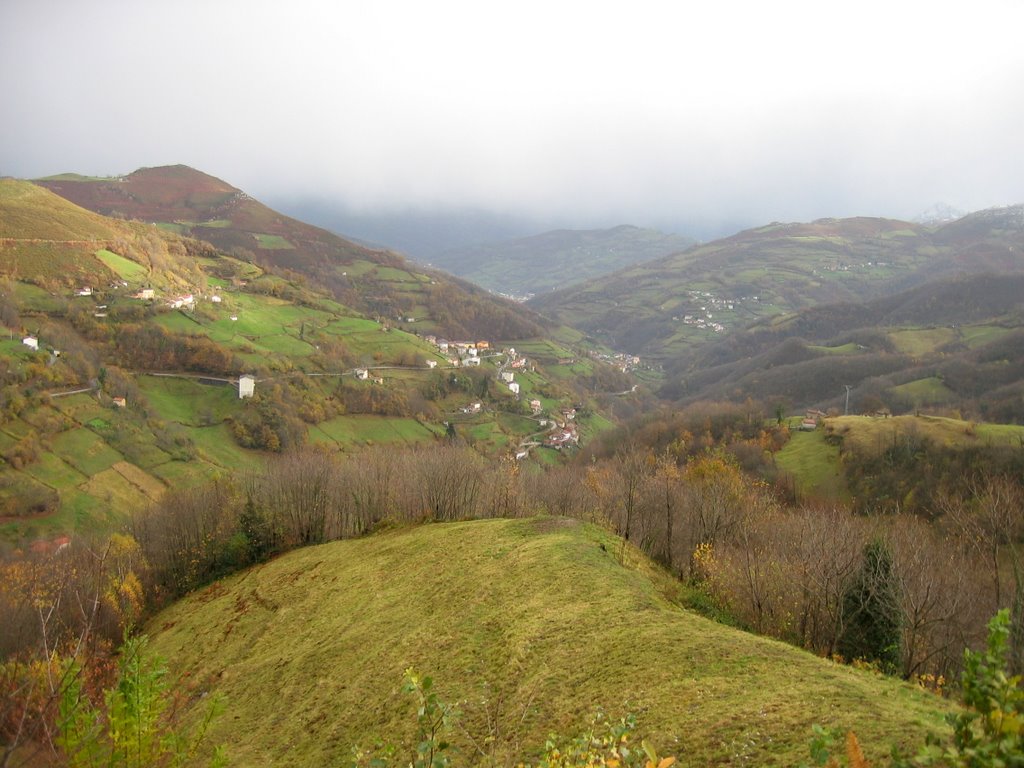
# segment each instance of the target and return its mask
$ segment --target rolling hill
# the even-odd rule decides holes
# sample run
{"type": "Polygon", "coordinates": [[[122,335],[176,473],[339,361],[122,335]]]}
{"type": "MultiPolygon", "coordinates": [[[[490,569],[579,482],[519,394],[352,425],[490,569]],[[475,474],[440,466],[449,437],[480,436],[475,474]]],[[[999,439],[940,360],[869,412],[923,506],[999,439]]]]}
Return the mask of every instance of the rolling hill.
{"type": "Polygon", "coordinates": [[[170,660],[173,675],[183,675],[192,703],[211,695],[222,697],[227,709],[212,725],[210,744],[225,743],[230,759],[237,764],[344,765],[354,745],[370,747],[379,740],[407,747],[414,734],[416,704],[398,689],[407,667],[433,677],[440,699],[457,704],[462,713],[452,734],[458,765],[505,764],[512,757],[534,757],[550,732],[576,736],[600,708],[614,718],[630,711],[638,715],[638,733],[686,765],[746,764],[788,766],[804,761],[812,723],[854,728],[873,757],[884,755],[893,742],[920,743],[926,732],[938,729],[946,702],[900,681],[828,662],[783,644],[724,627],[680,609],[674,601],[679,585],[641,556],[630,554],[628,568],[618,564],[618,541],[600,528],[564,519],[542,518],[425,525],[296,551],[195,593],[149,621],[153,649],[170,660]]]}
{"type": "Polygon", "coordinates": [[[667,363],[663,396],[679,400],[752,398],[786,403],[793,407],[845,407],[845,385],[852,387],[850,406],[857,413],[887,407],[898,412],[928,406],[968,411],[989,420],[1024,421],[1024,302],[1024,273],[968,275],[937,281],[872,301],[818,306],[788,315],[765,318],[667,363]]]}
{"type": "Polygon", "coordinates": [[[100,179],[64,174],[36,182],[82,207],[104,215],[152,223],[168,231],[202,240],[242,261],[289,271],[305,277],[342,303],[365,314],[403,323],[414,323],[425,332],[435,332],[455,338],[522,338],[539,335],[543,330],[533,314],[465,282],[437,272],[412,267],[400,254],[365,247],[272,210],[226,182],[182,165],[140,169],[123,177],[100,179]]]}
{"type": "Polygon", "coordinates": [[[827,219],[805,224],[772,224],[689,249],[684,252],[641,264],[569,289],[535,297],[529,305],[616,348],[665,362],[686,357],[694,348],[754,322],[819,305],[860,302],[904,291],[934,280],[965,273],[1020,272],[1024,267],[1024,208],[1019,206],[976,213],[934,229],[906,222],[875,218],[827,219]]]}
{"type": "MultiPolygon", "coordinates": [[[[236,258],[207,243],[143,223],[100,216],[30,182],[0,179],[0,356],[0,538],[12,540],[115,527],[131,511],[158,499],[166,489],[259,467],[266,456],[306,441],[341,451],[358,451],[367,446],[430,444],[452,429],[481,453],[494,457],[514,452],[527,436],[544,432],[528,403],[534,399],[544,414],[575,404],[588,403],[579,428],[583,436],[610,426],[593,397],[601,381],[599,363],[572,350],[573,334],[513,340],[521,350],[514,376],[519,398],[498,375],[511,361],[495,340],[474,368],[456,367],[436,342],[346,306],[291,271],[236,258]],[[240,399],[238,385],[243,373],[255,377],[255,397],[240,399]],[[472,413],[464,411],[474,400],[482,405],[472,413]]],[[[557,461],[556,451],[543,451],[543,460],[557,461]]]]}
{"type": "Polygon", "coordinates": [[[630,266],[683,250],[694,243],[690,239],[649,229],[623,225],[611,229],[589,230],[557,230],[529,237],[445,251],[433,256],[432,263],[439,267],[491,290],[507,295],[530,296],[562,288],[630,266]]]}

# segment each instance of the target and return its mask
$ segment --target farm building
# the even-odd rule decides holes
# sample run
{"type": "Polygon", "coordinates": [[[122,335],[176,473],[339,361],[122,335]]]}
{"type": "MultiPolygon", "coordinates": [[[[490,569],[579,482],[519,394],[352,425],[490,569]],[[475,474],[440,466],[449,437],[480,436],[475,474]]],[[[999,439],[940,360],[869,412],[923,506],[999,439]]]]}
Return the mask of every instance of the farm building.
{"type": "Polygon", "coordinates": [[[252,397],[254,393],[256,379],[250,375],[244,375],[239,378],[238,390],[240,399],[243,398],[252,397]]]}

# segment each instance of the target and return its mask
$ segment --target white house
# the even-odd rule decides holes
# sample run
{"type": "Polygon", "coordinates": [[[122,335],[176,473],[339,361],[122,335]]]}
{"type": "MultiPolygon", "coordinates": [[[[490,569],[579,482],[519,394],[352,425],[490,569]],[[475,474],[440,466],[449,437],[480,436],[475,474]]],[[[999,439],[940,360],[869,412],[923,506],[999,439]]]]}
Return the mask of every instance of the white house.
{"type": "Polygon", "coordinates": [[[462,360],[462,366],[479,366],[481,361],[479,357],[467,357],[462,360]]]}
{"type": "Polygon", "coordinates": [[[212,295],[210,300],[214,303],[220,303],[222,302],[222,298],[218,295],[212,295]]]}
{"type": "Polygon", "coordinates": [[[539,399],[532,399],[529,403],[531,410],[535,415],[540,413],[542,409],[542,405],[539,399]]]}
{"type": "Polygon", "coordinates": [[[144,288],[139,291],[138,298],[145,300],[153,300],[155,297],[155,289],[151,288],[144,288]]]}
{"type": "Polygon", "coordinates": [[[362,368],[357,368],[355,371],[355,375],[357,379],[362,380],[367,380],[369,377],[369,370],[362,368]]]}
{"type": "Polygon", "coordinates": [[[92,295],[92,291],[91,287],[84,287],[79,289],[76,293],[77,296],[87,297],[92,295]]]}
{"type": "Polygon", "coordinates": [[[437,364],[437,360],[428,360],[427,359],[426,364],[428,368],[432,369],[436,368],[437,364]]]}
{"type": "Polygon", "coordinates": [[[520,384],[516,382],[512,382],[508,384],[509,390],[518,397],[520,390],[520,384]]]}
{"type": "Polygon", "coordinates": [[[27,346],[34,350],[38,351],[39,346],[37,338],[32,336],[28,336],[22,339],[22,343],[27,346]]]}
{"type": "Polygon", "coordinates": [[[256,379],[250,375],[244,375],[239,378],[238,391],[240,399],[245,398],[252,397],[254,393],[256,379]]]}
{"type": "Polygon", "coordinates": [[[514,380],[514,373],[510,371],[503,371],[500,375],[502,380],[507,383],[512,383],[514,380]]]}

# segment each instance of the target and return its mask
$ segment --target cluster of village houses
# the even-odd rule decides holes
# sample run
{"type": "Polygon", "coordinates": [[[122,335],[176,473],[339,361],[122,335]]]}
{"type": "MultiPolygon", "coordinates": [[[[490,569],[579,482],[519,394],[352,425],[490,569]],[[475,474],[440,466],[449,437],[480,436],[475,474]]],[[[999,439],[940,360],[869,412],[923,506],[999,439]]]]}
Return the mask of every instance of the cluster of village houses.
{"type": "Polygon", "coordinates": [[[509,362],[499,368],[499,379],[517,399],[520,394],[520,384],[515,381],[515,370],[527,369],[528,360],[517,353],[513,347],[499,352],[493,352],[489,341],[451,341],[428,334],[423,339],[436,347],[452,367],[472,367],[479,366],[483,356],[503,354],[509,362]]]}
{"type": "Polygon", "coordinates": [[[641,366],[641,362],[639,356],[632,355],[625,353],[619,353],[611,354],[595,352],[591,352],[590,356],[595,359],[613,366],[617,368],[624,373],[628,373],[634,371],[641,366]]]}
{"type": "MultiPolygon", "coordinates": [[[[172,309],[182,309],[191,310],[195,308],[197,299],[193,293],[175,295],[165,299],[166,306],[172,309]]],[[[154,288],[146,287],[133,294],[132,298],[148,301],[156,301],[156,293],[154,288]]],[[[94,292],[92,287],[83,287],[75,290],[75,295],[81,297],[92,297],[94,292]]],[[[216,293],[206,297],[214,304],[222,304],[222,297],[216,293]]],[[[127,287],[128,283],[124,281],[118,281],[111,284],[110,288],[115,290],[123,287],[127,287]]],[[[94,314],[98,317],[106,317],[105,313],[99,311],[94,314]]],[[[107,309],[105,305],[98,305],[97,310],[107,309]]],[[[232,317],[232,320],[237,320],[237,317],[232,317]]]]}

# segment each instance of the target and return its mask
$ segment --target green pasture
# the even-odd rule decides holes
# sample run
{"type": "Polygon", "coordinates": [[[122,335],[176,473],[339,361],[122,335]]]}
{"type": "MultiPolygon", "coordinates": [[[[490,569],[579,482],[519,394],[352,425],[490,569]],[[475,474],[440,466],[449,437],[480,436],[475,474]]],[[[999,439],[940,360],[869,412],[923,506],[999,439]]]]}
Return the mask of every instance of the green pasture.
{"type": "Polygon", "coordinates": [[[286,239],[282,236],[269,234],[253,234],[253,237],[256,239],[258,248],[266,250],[286,250],[294,249],[294,246],[286,239]]]}
{"type": "Polygon", "coordinates": [[[393,444],[397,443],[412,444],[432,441],[436,437],[436,433],[413,418],[380,416],[365,414],[339,416],[321,423],[309,429],[310,438],[313,442],[332,443],[343,448],[377,444],[393,444]]]}
{"type": "Polygon", "coordinates": [[[84,483],[88,480],[87,476],[52,452],[44,452],[37,461],[25,467],[24,471],[45,485],[58,490],[69,487],[75,487],[84,483]]]}
{"type": "Polygon", "coordinates": [[[891,331],[889,337],[899,352],[915,357],[922,357],[930,354],[940,347],[956,340],[956,333],[954,329],[946,327],[938,328],[910,329],[891,331]]]}
{"type": "Polygon", "coordinates": [[[1001,444],[1019,446],[1024,439],[1024,426],[979,423],[931,415],[906,415],[887,418],[859,416],[843,416],[827,419],[825,423],[827,429],[843,437],[844,448],[869,453],[876,453],[884,450],[902,435],[914,435],[928,439],[941,446],[968,446],[980,444],[1001,444]]]}
{"type": "Polygon", "coordinates": [[[588,416],[577,419],[581,435],[585,442],[592,439],[601,433],[616,428],[616,424],[597,411],[592,411],[588,416]]]}
{"type": "Polygon", "coordinates": [[[893,387],[888,391],[908,400],[916,407],[953,401],[958,396],[947,387],[942,380],[936,377],[927,377],[893,387]]]}
{"type": "Polygon", "coordinates": [[[109,418],[112,412],[110,408],[100,404],[91,393],[80,393],[73,395],[51,399],[51,404],[53,408],[68,417],[83,424],[95,419],[104,419],[109,418]]]}
{"type": "Polygon", "coordinates": [[[969,348],[977,348],[998,340],[1007,334],[1011,332],[1012,328],[992,325],[979,325],[977,326],[964,326],[959,329],[960,337],[969,348]]]}
{"type": "Polygon", "coordinates": [[[236,387],[226,384],[201,384],[197,380],[171,377],[139,376],[137,382],[150,404],[163,419],[189,426],[221,422],[238,411],[241,406],[236,387]]]}
{"type": "Polygon", "coordinates": [[[133,284],[143,281],[149,274],[149,268],[106,249],[100,249],[94,254],[97,258],[123,280],[133,284]]]}
{"type": "Polygon", "coordinates": [[[52,439],[52,450],[62,460],[83,474],[91,477],[110,468],[115,463],[123,460],[123,456],[112,448],[96,433],[86,428],[76,428],[60,433],[52,439]]]}
{"type": "Polygon", "coordinates": [[[376,279],[389,282],[421,284],[424,280],[424,276],[418,276],[408,271],[386,266],[379,266],[374,270],[374,275],[376,279]]]}
{"type": "MultiPolygon", "coordinates": [[[[169,461],[151,469],[151,474],[166,483],[169,488],[183,488],[196,486],[202,482],[224,475],[225,471],[223,467],[204,461],[200,460],[187,462],[175,461],[169,461]]],[[[259,466],[255,462],[253,466],[259,466]]]]}
{"type": "Polygon", "coordinates": [[[459,435],[469,440],[477,450],[481,450],[486,453],[491,454],[510,447],[512,443],[511,439],[502,429],[499,423],[493,420],[489,420],[481,422],[468,424],[456,424],[456,429],[459,435]]]}
{"type": "Polygon", "coordinates": [[[189,426],[184,429],[198,450],[200,459],[227,470],[244,470],[261,466],[265,460],[263,454],[243,448],[236,443],[228,425],[223,423],[209,426],[189,426]]]}
{"type": "Polygon", "coordinates": [[[164,222],[156,222],[155,225],[158,229],[178,235],[187,235],[189,231],[188,227],[180,223],[164,222]]]}
{"type": "Polygon", "coordinates": [[[854,355],[858,354],[862,351],[859,344],[851,342],[846,344],[829,347],[831,346],[808,345],[807,349],[813,351],[830,355],[854,355]]]}
{"type": "Polygon", "coordinates": [[[26,310],[46,313],[62,311],[66,304],[66,300],[43,289],[36,285],[19,280],[13,282],[14,295],[18,306],[26,310]]]}
{"type": "Polygon", "coordinates": [[[798,422],[791,422],[792,433],[790,439],[782,449],[774,454],[774,461],[778,467],[792,476],[798,493],[805,497],[815,497],[836,500],[848,500],[849,495],[846,489],[839,460],[839,448],[826,442],[825,433],[821,428],[811,432],[797,431],[798,422]]]}

